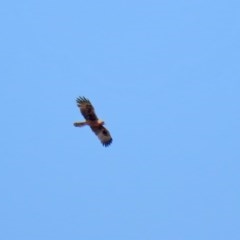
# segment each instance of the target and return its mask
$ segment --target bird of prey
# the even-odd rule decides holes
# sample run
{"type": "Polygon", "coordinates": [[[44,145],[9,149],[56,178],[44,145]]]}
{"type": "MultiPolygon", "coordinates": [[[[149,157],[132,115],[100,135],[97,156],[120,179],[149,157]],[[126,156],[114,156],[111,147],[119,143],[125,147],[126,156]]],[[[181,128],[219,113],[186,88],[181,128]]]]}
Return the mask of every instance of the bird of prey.
{"type": "Polygon", "coordinates": [[[97,136],[103,145],[104,146],[109,146],[112,142],[112,138],[109,132],[103,125],[104,125],[104,121],[103,121],[99,119],[98,118],[96,114],[93,106],[89,100],[87,98],[83,97],[80,97],[76,99],[77,105],[79,107],[80,111],[85,119],[87,121],[78,122],[74,122],[74,126],[76,127],[80,127],[88,125],[97,136]]]}

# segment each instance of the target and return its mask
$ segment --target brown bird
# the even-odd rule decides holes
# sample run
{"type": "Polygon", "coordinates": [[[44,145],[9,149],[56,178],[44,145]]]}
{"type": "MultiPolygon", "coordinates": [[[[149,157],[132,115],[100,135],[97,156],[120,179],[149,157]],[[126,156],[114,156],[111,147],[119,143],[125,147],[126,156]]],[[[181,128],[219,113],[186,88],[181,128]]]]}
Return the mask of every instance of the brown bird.
{"type": "Polygon", "coordinates": [[[103,125],[104,125],[104,121],[103,121],[99,119],[98,118],[96,114],[93,106],[89,100],[84,97],[80,97],[76,99],[77,105],[80,109],[80,111],[85,119],[86,119],[86,121],[80,122],[74,122],[74,126],[77,127],[81,127],[87,125],[88,125],[97,136],[100,140],[103,145],[105,146],[109,146],[112,142],[112,138],[109,132],[103,125]]]}

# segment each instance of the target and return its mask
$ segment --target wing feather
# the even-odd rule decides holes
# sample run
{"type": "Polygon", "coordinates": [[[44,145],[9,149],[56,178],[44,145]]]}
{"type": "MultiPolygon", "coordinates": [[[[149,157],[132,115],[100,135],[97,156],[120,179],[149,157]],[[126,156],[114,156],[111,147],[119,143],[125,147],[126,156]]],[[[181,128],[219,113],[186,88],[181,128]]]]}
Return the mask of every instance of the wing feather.
{"type": "Polygon", "coordinates": [[[94,121],[98,120],[98,118],[96,114],[93,106],[89,100],[84,97],[80,97],[76,99],[77,105],[80,109],[80,111],[85,119],[87,120],[94,121]]]}
{"type": "Polygon", "coordinates": [[[109,146],[112,142],[112,138],[109,131],[103,126],[98,126],[100,127],[91,127],[92,131],[96,134],[99,139],[104,146],[109,146]]]}

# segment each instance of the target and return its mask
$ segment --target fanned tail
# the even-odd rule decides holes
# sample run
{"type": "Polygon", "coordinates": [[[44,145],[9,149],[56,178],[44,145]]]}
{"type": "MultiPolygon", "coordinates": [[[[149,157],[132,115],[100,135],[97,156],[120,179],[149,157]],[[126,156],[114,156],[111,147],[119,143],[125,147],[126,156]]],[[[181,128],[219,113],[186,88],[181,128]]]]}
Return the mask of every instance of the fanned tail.
{"type": "Polygon", "coordinates": [[[85,122],[74,122],[74,126],[77,127],[81,127],[87,125],[87,123],[85,122]]]}

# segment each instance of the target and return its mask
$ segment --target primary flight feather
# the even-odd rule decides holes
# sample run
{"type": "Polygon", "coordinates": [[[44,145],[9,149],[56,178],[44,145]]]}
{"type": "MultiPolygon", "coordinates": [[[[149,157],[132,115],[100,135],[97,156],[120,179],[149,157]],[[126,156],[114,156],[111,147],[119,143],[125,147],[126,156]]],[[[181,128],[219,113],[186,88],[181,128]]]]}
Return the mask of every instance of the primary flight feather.
{"type": "Polygon", "coordinates": [[[79,122],[75,122],[74,125],[76,127],[81,127],[87,125],[88,125],[97,136],[101,142],[104,146],[109,146],[112,142],[112,138],[109,132],[103,125],[104,125],[104,121],[103,121],[99,119],[98,118],[96,114],[93,106],[89,100],[87,98],[83,97],[80,97],[76,99],[77,105],[79,107],[80,111],[85,119],[87,121],[79,122]]]}

